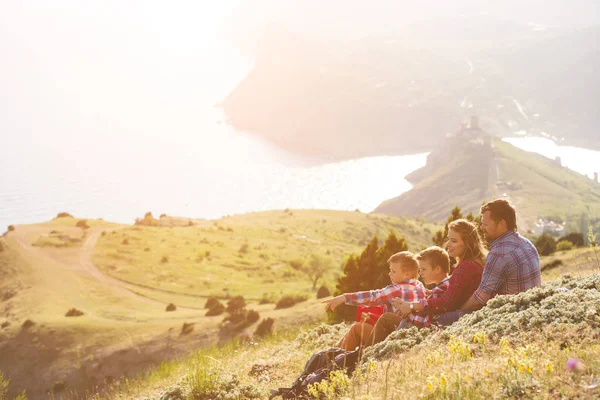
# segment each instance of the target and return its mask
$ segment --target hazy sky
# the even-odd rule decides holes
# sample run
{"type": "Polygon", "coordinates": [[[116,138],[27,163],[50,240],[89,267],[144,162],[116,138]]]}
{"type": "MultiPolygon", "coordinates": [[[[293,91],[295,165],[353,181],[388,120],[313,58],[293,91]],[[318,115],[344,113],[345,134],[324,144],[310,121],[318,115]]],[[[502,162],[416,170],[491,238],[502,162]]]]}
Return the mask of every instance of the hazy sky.
{"type": "Polygon", "coordinates": [[[4,1],[0,3],[0,48],[3,58],[0,68],[0,132],[17,147],[45,141],[50,144],[65,140],[97,139],[99,133],[104,141],[140,140],[145,137],[159,137],[177,127],[189,126],[191,121],[225,96],[239,78],[247,71],[248,65],[226,38],[245,48],[247,54],[268,24],[275,22],[308,35],[320,37],[359,37],[371,33],[392,30],[398,25],[423,19],[472,14],[486,14],[523,21],[573,25],[575,20],[588,25],[598,21],[598,2],[589,0],[557,0],[503,1],[460,0],[449,2],[434,0],[384,0],[369,2],[354,0],[331,0],[326,2],[313,0],[200,1],[73,1],[4,1]]]}
{"type": "Polygon", "coordinates": [[[119,141],[163,134],[179,124],[183,125],[225,96],[235,81],[230,76],[240,77],[247,67],[222,41],[224,25],[230,20],[235,1],[203,2],[192,1],[172,3],[145,0],[141,1],[107,1],[97,2],[71,1],[1,2],[0,7],[0,50],[4,56],[0,68],[0,132],[17,146],[27,142],[74,140],[102,136],[102,140],[119,141]]]}

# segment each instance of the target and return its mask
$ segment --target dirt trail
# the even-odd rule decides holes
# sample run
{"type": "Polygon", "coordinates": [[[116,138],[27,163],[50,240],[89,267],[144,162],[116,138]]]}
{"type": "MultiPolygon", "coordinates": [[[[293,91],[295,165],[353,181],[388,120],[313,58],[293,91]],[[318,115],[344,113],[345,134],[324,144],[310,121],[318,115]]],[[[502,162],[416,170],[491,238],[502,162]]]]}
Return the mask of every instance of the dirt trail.
{"type": "MultiPolygon", "coordinates": [[[[86,278],[100,284],[104,290],[110,291],[114,297],[129,299],[159,308],[162,310],[168,303],[147,297],[131,290],[137,286],[105,275],[95,265],[92,259],[93,249],[104,228],[93,228],[88,230],[86,238],[81,248],[73,248],[49,252],[49,251],[33,246],[29,242],[28,237],[31,232],[26,226],[20,227],[13,232],[17,243],[25,253],[26,257],[31,259],[31,265],[36,274],[48,283],[47,287],[54,287],[59,291],[62,285],[56,280],[79,278],[86,278]],[[74,265],[72,259],[79,260],[74,265]],[[65,255],[61,256],[62,251],[66,251],[65,255]],[[72,257],[74,252],[77,257],[72,257]]],[[[95,314],[89,303],[82,299],[85,295],[84,290],[74,293],[62,293],[63,297],[68,297],[74,306],[86,308],[88,312],[95,314]]],[[[179,307],[180,310],[199,310],[202,308],[179,307]]],[[[151,288],[144,288],[158,291],[151,288]]]]}

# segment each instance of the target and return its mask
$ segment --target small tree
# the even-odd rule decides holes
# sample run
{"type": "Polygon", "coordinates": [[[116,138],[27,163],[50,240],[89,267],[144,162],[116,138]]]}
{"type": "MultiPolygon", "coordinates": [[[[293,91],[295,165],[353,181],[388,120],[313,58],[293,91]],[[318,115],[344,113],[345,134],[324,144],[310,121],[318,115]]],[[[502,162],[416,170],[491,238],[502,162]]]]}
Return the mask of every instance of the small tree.
{"type": "Polygon", "coordinates": [[[312,289],[315,290],[318,282],[332,267],[330,259],[321,256],[316,254],[312,254],[309,261],[302,266],[301,271],[305,273],[312,283],[312,289]]]}
{"type": "Polygon", "coordinates": [[[548,256],[556,251],[556,243],[553,237],[549,234],[541,234],[535,242],[535,246],[541,256],[548,256]]]}

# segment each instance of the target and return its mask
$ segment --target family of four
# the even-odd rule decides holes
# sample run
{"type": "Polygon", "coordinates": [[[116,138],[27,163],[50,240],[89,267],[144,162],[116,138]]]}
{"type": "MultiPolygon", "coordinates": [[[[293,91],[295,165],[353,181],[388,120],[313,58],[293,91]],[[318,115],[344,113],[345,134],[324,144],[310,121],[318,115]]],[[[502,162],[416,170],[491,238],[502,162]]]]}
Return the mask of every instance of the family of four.
{"type": "Polygon", "coordinates": [[[394,330],[412,327],[427,327],[431,325],[448,326],[464,315],[482,308],[493,296],[519,293],[542,284],[539,254],[533,244],[517,232],[515,208],[506,200],[498,199],[481,206],[481,230],[490,246],[488,252],[476,226],[467,220],[461,219],[450,222],[446,250],[436,246],[430,247],[415,255],[406,251],[395,254],[388,260],[391,284],[382,289],[344,294],[325,301],[327,310],[333,310],[341,304],[358,305],[382,305],[386,311],[373,326],[369,321],[356,322],[337,346],[347,350],[367,347],[382,341],[394,330]],[[450,275],[450,257],[458,262],[450,275]],[[436,286],[431,290],[427,290],[423,284],[436,286]],[[423,283],[418,280],[419,274],[423,283]]]}

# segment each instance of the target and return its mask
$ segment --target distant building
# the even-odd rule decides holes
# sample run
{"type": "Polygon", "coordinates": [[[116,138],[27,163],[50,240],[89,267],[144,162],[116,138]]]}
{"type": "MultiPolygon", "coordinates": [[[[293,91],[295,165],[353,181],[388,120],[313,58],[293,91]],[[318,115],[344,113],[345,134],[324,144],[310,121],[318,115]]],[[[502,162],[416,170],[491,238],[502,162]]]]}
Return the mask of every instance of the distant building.
{"type": "Polygon", "coordinates": [[[482,129],[480,128],[479,123],[479,118],[476,116],[471,116],[469,123],[463,122],[460,128],[457,132],[455,136],[464,138],[473,139],[482,137],[484,133],[482,129]]]}
{"type": "Polygon", "coordinates": [[[553,221],[545,219],[539,219],[534,226],[534,232],[537,236],[545,233],[549,234],[553,236],[560,236],[564,235],[565,229],[563,224],[557,223],[553,221]]]}
{"type": "Polygon", "coordinates": [[[555,162],[558,166],[562,166],[562,160],[560,156],[556,156],[555,158],[555,162]]]}

